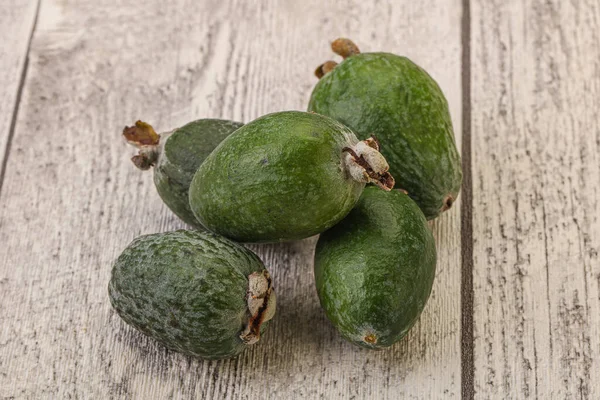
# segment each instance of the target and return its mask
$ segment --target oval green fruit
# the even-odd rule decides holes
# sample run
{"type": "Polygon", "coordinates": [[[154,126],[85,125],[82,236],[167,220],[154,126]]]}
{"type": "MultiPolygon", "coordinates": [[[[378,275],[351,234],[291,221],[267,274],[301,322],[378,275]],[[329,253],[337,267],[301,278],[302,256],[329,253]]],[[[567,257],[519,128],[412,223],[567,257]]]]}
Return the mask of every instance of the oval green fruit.
{"type": "Polygon", "coordinates": [[[341,220],[352,208],[360,196],[366,182],[372,182],[388,190],[393,186],[393,179],[387,172],[388,166],[378,150],[378,142],[371,139],[360,142],[351,130],[334,120],[314,113],[288,111],[266,115],[245,125],[226,138],[206,159],[196,173],[190,186],[190,206],[198,220],[208,229],[238,241],[247,242],[272,242],[299,239],[320,233],[341,220]]]}
{"type": "Polygon", "coordinates": [[[436,252],[434,239],[423,214],[413,200],[397,189],[387,193],[368,186],[364,191],[357,205],[343,221],[320,236],[315,253],[315,277],[318,296],[327,316],[344,338],[359,346],[374,349],[390,346],[402,338],[418,319],[430,295],[435,275],[436,252]]]}
{"type": "Polygon", "coordinates": [[[249,345],[258,341],[265,322],[272,318],[275,311],[275,297],[269,274],[260,259],[248,249],[227,239],[208,232],[178,230],[173,232],[148,235],[137,238],[125,249],[114,264],[108,290],[111,304],[124,321],[171,349],[182,353],[207,359],[222,359],[236,356],[249,345]]]}
{"type": "Polygon", "coordinates": [[[407,58],[388,53],[360,53],[354,44],[346,39],[338,39],[332,43],[332,49],[346,59],[338,65],[331,61],[318,68],[316,74],[321,78],[312,93],[308,110],[334,118],[355,131],[360,139],[374,135],[386,145],[381,149],[396,180],[396,186],[407,191],[420,207],[428,219],[432,219],[452,206],[458,195],[462,181],[461,159],[457,150],[447,101],[438,85],[427,72],[407,58]]]}
{"type": "Polygon", "coordinates": [[[189,123],[180,128],[158,135],[149,124],[139,121],[133,127],[126,127],[123,133],[128,141],[140,149],[140,153],[131,159],[142,171],[154,166],[154,183],[159,194],[164,203],[181,219],[188,224],[202,230],[201,225],[194,216],[189,206],[188,196],[189,186],[194,174],[204,160],[224,138],[244,124],[228,120],[214,119],[201,119],[189,123]]]}

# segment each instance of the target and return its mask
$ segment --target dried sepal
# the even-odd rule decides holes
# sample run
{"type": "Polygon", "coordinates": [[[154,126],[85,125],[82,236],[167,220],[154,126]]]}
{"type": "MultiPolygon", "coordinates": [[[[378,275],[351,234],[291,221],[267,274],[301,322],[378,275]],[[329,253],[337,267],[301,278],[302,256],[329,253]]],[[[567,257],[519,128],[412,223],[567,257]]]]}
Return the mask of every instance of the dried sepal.
{"type": "Polygon", "coordinates": [[[345,38],[338,38],[332,42],[331,47],[333,52],[341,56],[345,59],[353,55],[359,54],[360,51],[356,44],[349,39],[345,38]]]}
{"type": "Polygon", "coordinates": [[[368,146],[378,151],[380,150],[380,143],[377,137],[373,134],[371,134],[371,137],[370,137],[364,141],[368,146]]]}
{"type": "Polygon", "coordinates": [[[154,146],[158,145],[160,139],[160,135],[156,133],[153,127],[149,124],[142,121],[138,120],[133,127],[125,127],[123,131],[123,135],[128,142],[129,143],[137,147],[144,146],[154,146]]]}
{"type": "Polygon", "coordinates": [[[331,61],[327,61],[318,67],[315,71],[315,76],[320,79],[326,74],[335,68],[338,64],[337,62],[333,61],[329,60],[331,61]]]}

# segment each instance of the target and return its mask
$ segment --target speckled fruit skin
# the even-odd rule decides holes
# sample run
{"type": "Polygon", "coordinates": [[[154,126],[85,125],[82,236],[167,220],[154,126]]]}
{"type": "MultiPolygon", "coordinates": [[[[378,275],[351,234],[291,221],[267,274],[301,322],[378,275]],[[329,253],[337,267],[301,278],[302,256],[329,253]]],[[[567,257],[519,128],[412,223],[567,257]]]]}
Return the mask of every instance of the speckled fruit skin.
{"type": "Polygon", "coordinates": [[[243,125],[242,123],[217,119],[201,119],[187,124],[171,133],[161,135],[161,143],[162,147],[158,161],[154,169],[154,182],[160,196],[166,205],[180,218],[186,223],[199,229],[204,229],[197,220],[190,209],[188,197],[189,186],[196,171],[205,159],[218,145],[224,139],[231,133],[243,125]]]}
{"type": "Polygon", "coordinates": [[[256,255],[242,246],[212,233],[180,230],[172,232],[148,235],[137,238],[125,249],[114,264],[108,289],[111,304],[124,321],[171,349],[190,355],[208,359],[218,359],[234,357],[247,347],[239,337],[248,316],[246,297],[248,286],[248,277],[252,272],[265,270],[264,265],[256,255]]]}
{"type": "Polygon", "coordinates": [[[386,192],[367,186],[355,208],[343,221],[320,236],[315,253],[315,280],[321,304],[331,322],[345,338],[355,344],[366,348],[377,349],[389,346],[401,339],[416,322],[430,295],[435,275],[436,251],[434,239],[423,214],[415,203],[405,194],[398,190],[386,192]]]}
{"type": "Polygon", "coordinates": [[[381,152],[389,163],[391,174],[396,178],[396,188],[405,189],[421,208],[427,219],[433,219],[448,207],[445,203],[450,195],[455,201],[461,188],[462,174],[460,157],[456,147],[447,101],[437,83],[422,69],[407,58],[387,53],[361,53],[349,57],[321,78],[312,93],[308,110],[334,118],[349,127],[362,139],[374,135],[383,143],[381,152]]]}
{"type": "Polygon", "coordinates": [[[306,238],[326,230],[347,215],[358,200],[365,184],[359,183],[348,177],[342,163],[342,148],[359,142],[352,131],[335,120],[313,113],[288,111],[266,115],[243,126],[222,142],[207,158],[195,174],[190,189],[190,205],[198,220],[210,230],[241,242],[274,242],[306,238]]]}

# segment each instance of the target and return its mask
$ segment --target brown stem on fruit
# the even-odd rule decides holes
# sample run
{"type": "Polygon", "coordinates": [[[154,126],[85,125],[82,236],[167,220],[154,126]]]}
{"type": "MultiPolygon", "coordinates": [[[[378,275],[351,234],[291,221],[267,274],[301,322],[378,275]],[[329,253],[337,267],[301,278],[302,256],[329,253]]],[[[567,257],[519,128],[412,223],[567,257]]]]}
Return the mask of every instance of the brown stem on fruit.
{"type": "Polygon", "coordinates": [[[132,156],[132,161],[139,169],[146,170],[155,164],[158,157],[158,146],[160,139],[160,135],[156,133],[152,126],[149,124],[138,120],[133,127],[125,127],[123,131],[123,135],[129,144],[133,145],[139,149],[139,154],[133,157],[132,156]]]}
{"type": "Polygon", "coordinates": [[[454,202],[454,198],[452,195],[448,194],[444,199],[442,209],[441,207],[441,212],[444,212],[451,208],[454,202]]]}
{"type": "Polygon", "coordinates": [[[275,293],[272,287],[272,281],[267,270],[259,272],[254,272],[248,277],[249,283],[247,294],[247,303],[250,317],[246,326],[240,335],[241,340],[248,345],[258,342],[260,338],[260,328],[263,323],[271,319],[275,313],[276,303],[276,298],[275,293]]]}
{"type": "Polygon", "coordinates": [[[358,182],[373,183],[382,189],[388,191],[394,187],[395,181],[391,174],[388,172],[389,166],[382,154],[378,150],[378,142],[372,138],[359,142],[355,146],[342,148],[342,152],[347,153],[344,159],[347,171],[352,178],[358,182]]]}
{"type": "Polygon", "coordinates": [[[345,38],[338,38],[332,42],[331,47],[333,51],[337,54],[341,56],[345,59],[353,55],[359,54],[360,51],[356,44],[349,39],[345,38]]]}
{"type": "Polygon", "coordinates": [[[331,61],[327,61],[318,67],[315,71],[315,76],[320,79],[326,74],[335,68],[338,64],[334,61],[329,60],[331,61]]]}

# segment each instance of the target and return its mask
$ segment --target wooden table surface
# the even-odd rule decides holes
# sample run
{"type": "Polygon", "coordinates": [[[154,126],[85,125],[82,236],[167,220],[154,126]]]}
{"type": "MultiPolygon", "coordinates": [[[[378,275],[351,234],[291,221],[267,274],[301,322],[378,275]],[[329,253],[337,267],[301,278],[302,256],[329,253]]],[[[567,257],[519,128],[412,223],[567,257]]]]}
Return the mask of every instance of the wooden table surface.
{"type": "Polygon", "coordinates": [[[169,398],[244,399],[470,399],[600,399],[600,3],[596,0],[377,0],[361,1],[125,0],[8,0],[0,2],[0,398],[164,399],[169,398]],[[206,362],[170,352],[125,325],[110,307],[106,291],[112,261],[135,236],[184,227],[158,199],[150,174],[138,172],[128,160],[134,151],[119,138],[123,126],[141,118],[164,131],[204,116],[248,121],[272,111],[306,108],[317,65],[333,56],[328,43],[340,35],[352,38],[364,52],[383,50],[405,55],[427,69],[443,88],[450,105],[458,144],[462,151],[465,181],[456,206],[433,223],[440,258],[432,296],[420,320],[405,339],[388,350],[376,352],[355,348],[340,338],[319,307],[313,281],[312,258],[315,238],[288,244],[253,246],[273,274],[278,295],[278,314],[264,340],[234,360],[206,362]]]}

